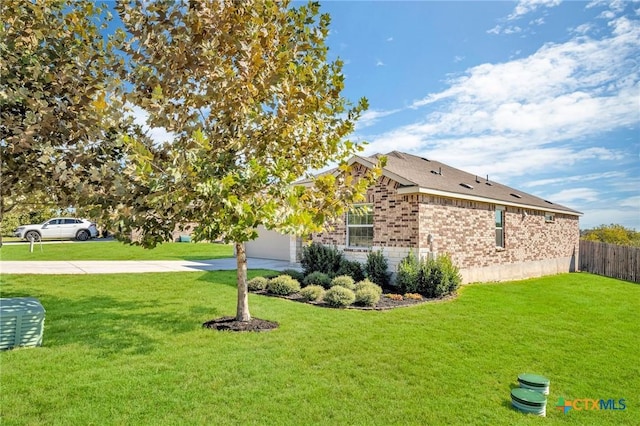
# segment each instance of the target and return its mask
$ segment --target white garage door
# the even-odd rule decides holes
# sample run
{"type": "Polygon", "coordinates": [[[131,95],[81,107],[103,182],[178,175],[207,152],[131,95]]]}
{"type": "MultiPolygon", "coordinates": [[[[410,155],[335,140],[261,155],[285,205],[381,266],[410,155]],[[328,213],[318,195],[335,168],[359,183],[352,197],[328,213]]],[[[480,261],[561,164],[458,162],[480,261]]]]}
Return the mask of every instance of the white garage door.
{"type": "Polygon", "coordinates": [[[284,235],[275,231],[268,230],[261,226],[258,230],[259,237],[255,240],[245,243],[247,257],[278,260],[290,261],[290,251],[291,237],[288,235],[284,235]]]}

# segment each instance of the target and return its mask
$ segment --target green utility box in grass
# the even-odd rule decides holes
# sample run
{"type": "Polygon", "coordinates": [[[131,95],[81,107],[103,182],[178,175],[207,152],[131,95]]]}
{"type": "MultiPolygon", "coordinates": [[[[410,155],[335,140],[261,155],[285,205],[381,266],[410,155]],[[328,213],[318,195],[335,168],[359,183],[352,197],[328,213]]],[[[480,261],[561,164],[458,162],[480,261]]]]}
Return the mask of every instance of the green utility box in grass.
{"type": "Polygon", "coordinates": [[[29,297],[18,297],[16,298],[0,298],[0,349],[7,349],[20,346],[38,346],[42,345],[45,310],[41,304],[37,299],[29,297]]]}

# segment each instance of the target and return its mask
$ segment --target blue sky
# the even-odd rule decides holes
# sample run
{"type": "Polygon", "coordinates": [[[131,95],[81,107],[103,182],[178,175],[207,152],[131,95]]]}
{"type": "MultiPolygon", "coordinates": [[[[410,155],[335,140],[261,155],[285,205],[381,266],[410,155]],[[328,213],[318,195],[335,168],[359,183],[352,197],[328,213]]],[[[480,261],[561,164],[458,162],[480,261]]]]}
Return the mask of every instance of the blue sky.
{"type": "MultiPolygon", "coordinates": [[[[322,12],[331,14],[331,31],[328,42],[332,59],[339,57],[345,62],[343,70],[347,80],[344,95],[353,101],[365,96],[371,107],[362,117],[352,138],[368,142],[364,155],[397,150],[431,158],[583,212],[580,222],[581,229],[613,223],[640,230],[640,1],[592,1],[528,0],[491,2],[483,1],[370,1],[321,1],[322,12]]],[[[151,136],[159,140],[170,137],[161,129],[150,129],[151,136]]]]}
{"type": "Polygon", "coordinates": [[[580,222],[583,229],[614,222],[640,231],[640,2],[565,2],[557,0],[527,0],[494,2],[476,1],[323,1],[322,11],[331,14],[330,52],[345,62],[346,87],[344,93],[350,100],[367,97],[371,106],[359,123],[353,139],[369,141],[365,154],[398,150],[424,156],[548,199],[583,212],[580,222]]]}

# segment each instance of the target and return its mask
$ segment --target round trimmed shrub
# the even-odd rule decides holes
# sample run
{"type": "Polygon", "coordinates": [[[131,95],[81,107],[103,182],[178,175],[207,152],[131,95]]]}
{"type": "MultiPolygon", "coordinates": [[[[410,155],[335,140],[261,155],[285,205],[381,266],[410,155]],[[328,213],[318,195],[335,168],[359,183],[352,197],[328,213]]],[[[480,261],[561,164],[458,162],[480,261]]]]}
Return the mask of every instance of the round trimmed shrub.
{"type": "Polygon", "coordinates": [[[264,290],[267,286],[269,279],[266,278],[261,276],[258,276],[253,278],[247,282],[248,290],[251,291],[259,291],[264,290]]]}
{"type": "Polygon", "coordinates": [[[322,300],[325,293],[325,289],[321,286],[316,285],[312,285],[305,287],[301,291],[300,289],[300,294],[305,301],[317,301],[322,300]]]}
{"type": "Polygon", "coordinates": [[[355,300],[355,295],[353,291],[344,287],[340,286],[335,286],[326,291],[323,299],[329,306],[336,307],[344,307],[352,304],[355,300]]]}
{"type": "Polygon", "coordinates": [[[300,283],[288,275],[280,275],[280,276],[273,278],[268,282],[267,287],[267,291],[273,294],[280,295],[289,295],[300,291],[300,283]]]}
{"type": "Polygon", "coordinates": [[[375,306],[379,301],[381,296],[375,288],[368,286],[361,288],[355,292],[355,304],[363,306],[375,306]]]}
{"type": "Polygon", "coordinates": [[[355,290],[357,293],[357,291],[362,289],[369,288],[373,289],[380,296],[381,296],[383,291],[381,287],[368,279],[364,279],[364,280],[358,282],[355,286],[355,290]]]}
{"type": "Polygon", "coordinates": [[[339,286],[350,289],[351,290],[355,290],[355,283],[353,278],[347,275],[342,275],[336,277],[332,279],[330,283],[330,287],[339,286]]]}
{"type": "Polygon", "coordinates": [[[330,288],[331,279],[328,275],[322,272],[316,271],[306,276],[303,281],[305,286],[313,285],[317,285],[321,286],[325,288],[330,288]]]}

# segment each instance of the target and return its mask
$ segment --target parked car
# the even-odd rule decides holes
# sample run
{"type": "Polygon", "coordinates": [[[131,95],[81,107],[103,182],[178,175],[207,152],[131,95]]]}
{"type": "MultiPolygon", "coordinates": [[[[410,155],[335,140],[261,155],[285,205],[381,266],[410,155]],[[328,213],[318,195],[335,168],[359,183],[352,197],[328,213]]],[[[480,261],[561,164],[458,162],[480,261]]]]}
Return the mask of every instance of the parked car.
{"type": "Polygon", "coordinates": [[[99,235],[95,223],[84,219],[63,217],[65,218],[53,218],[41,224],[21,225],[14,232],[14,236],[28,241],[32,239],[35,241],[39,241],[43,239],[75,239],[79,241],[86,241],[99,235]]]}

